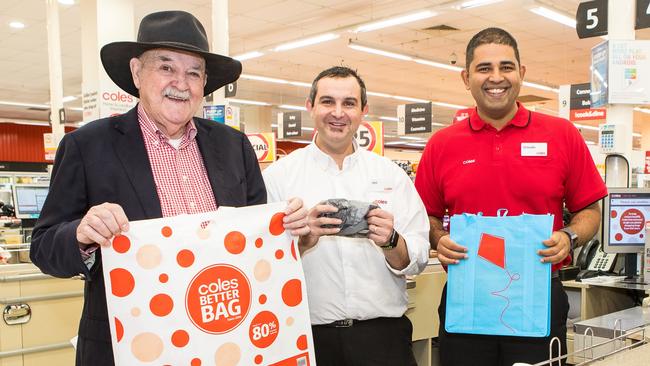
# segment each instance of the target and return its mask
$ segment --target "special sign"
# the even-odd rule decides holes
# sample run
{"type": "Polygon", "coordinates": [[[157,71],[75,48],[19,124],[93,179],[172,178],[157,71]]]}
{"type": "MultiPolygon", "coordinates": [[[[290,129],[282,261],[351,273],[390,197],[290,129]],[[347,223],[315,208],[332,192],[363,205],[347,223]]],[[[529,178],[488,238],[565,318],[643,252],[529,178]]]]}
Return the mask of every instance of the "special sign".
{"type": "Polygon", "coordinates": [[[368,122],[366,121],[362,121],[355,135],[355,139],[360,147],[383,156],[384,154],[383,125],[383,122],[375,121],[368,122]]]}
{"type": "Polygon", "coordinates": [[[275,135],[272,133],[259,133],[257,134],[247,134],[250,142],[257,156],[258,162],[271,162],[275,161],[276,153],[276,146],[275,135]]]}

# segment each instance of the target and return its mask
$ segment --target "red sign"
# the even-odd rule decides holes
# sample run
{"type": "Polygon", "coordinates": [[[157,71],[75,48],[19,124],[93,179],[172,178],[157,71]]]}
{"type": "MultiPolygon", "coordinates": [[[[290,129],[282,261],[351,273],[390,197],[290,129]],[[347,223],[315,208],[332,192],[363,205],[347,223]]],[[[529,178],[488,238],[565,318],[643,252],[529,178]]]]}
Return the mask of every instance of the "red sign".
{"type": "Polygon", "coordinates": [[[570,111],[570,121],[596,120],[606,120],[606,109],[602,108],[602,109],[595,108],[597,109],[579,109],[570,111]]]}

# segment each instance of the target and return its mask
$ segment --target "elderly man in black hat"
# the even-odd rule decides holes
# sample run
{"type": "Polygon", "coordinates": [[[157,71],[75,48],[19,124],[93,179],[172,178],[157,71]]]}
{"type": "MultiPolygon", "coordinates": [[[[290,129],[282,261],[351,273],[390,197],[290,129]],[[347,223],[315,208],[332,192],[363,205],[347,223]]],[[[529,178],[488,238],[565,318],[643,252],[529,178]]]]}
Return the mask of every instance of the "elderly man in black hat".
{"type": "MultiPolygon", "coordinates": [[[[237,79],[241,72],[241,64],[234,59],[209,52],[207,36],[201,23],[189,13],[178,11],[166,11],[146,15],[140,24],[137,42],[114,42],[101,49],[101,59],[107,73],[118,86],[139,99],[138,105],[125,114],[94,121],[64,137],[57,151],[49,193],[32,236],[31,259],[43,272],[59,277],[69,277],[82,274],[85,278],[85,302],[79,329],[76,365],[113,365],[113,359],[100,251],[94,251],[101,245],[108,245],[112,237],[128,230],[128,221],[212,211],[219,206],[244,206],[266,203],[266,192],[254,151],[244,134],[227,126],[195,117],[204,96],[237,79]]],[[[286,208],[285,227],[295,235],[307,235],[306,212],[299,199],[292,199],[286,208]]]]}

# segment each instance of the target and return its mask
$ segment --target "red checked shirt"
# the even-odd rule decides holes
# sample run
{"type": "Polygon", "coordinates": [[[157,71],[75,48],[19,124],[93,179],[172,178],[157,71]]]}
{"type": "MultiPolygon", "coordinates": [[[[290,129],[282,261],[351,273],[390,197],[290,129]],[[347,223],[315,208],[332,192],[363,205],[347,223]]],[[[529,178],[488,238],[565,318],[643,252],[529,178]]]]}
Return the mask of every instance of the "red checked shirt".
{"type": "MultiPolygon", "coordinates": [[[[567,120],[529,111],[520,104],[518,110],[510,122],[500,132],[482,120],[474,107],[468,118],[439,131],[431,137],[424,151],[418,168],[415,185],[430,216],[442,218],[447,208],[450,215],[481,212],[487,216],[496,216],[498,209],[508,209],[508,215],[533,214],[554,214],[553,231],[563,227],[562,218],[563,202],[571,212],[580,211],[607,195],[606,187],[595,166],[584,140],[577,129],[567,120]]],[[[571,261],[569,257],[562,263],[553,265],[553,270],[571,261]]]]}
{"type": "Polygon", "coordinates": [[[156,188],[160,201],[163,217],[175,216],[181,214],[189,214],[213,211],[218,208],[196,139],[197,130],[192,120],[190,120],[177,148],[171,145],[168,138],[147,115],[142,106],[138,104],[138,118],[152,170],[156,188]]]}

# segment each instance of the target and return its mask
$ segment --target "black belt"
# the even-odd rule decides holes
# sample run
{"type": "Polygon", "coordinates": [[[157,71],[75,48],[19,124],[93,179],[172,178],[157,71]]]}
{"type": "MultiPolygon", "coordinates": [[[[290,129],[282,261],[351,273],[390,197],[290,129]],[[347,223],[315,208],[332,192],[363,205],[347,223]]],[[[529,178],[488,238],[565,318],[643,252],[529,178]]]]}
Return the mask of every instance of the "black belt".
{"type": "Polygon", "coordinates": [[[318,326],[330,327],[337,328],[345,328],[352,327],[353,325],[361,322],[360,320],[350,319],[345,319],[341,320],[338,320],[331,323],[325,324],[319,324],[318,326]]]}

